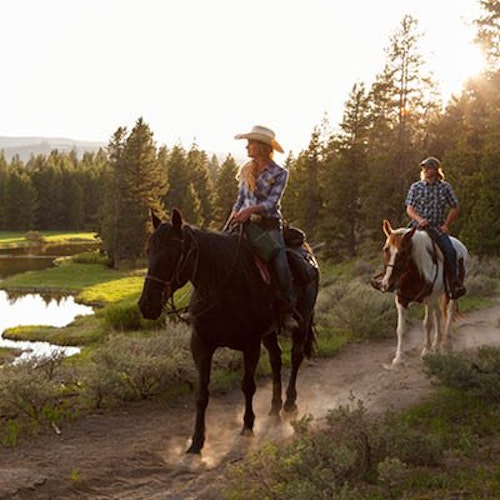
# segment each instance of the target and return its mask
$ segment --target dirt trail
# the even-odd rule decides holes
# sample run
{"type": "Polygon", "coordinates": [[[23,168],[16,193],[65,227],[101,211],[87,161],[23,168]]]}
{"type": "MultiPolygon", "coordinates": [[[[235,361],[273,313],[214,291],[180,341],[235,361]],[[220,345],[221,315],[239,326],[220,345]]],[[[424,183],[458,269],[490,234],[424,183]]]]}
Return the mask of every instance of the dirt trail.
{"type": "MultiPolygon", "coordinates": [[[[224,478],[225,467],[265,440],[283,441],[293,434],[289,422],[273,424],[267,416],[271,393],[270,383],[265,381],[258,385],[255,401],[256,424],[254,438],[239,436],[242,421],[243,399],[239,390],[211,398],[207,414],[207,441],[201,459],[184,455],[192,428],[194,409],[192,396],[173,404],[145,403],[112,413],[94,414],[64,428],[61,435],[47,434],[11,450],[3,450],[0,462],[0,499],[121,499],[140,500],[217,498],[217,487],[224,478]]],[[[349,346],[333,359],[306,362],[299,373],[298,391],[299,417],[311,413],[319,424],[328,410],[351,402],[351,398],[361,399],[368,411],[383,411],[390,408],[399,409],[413,404],[431,391],[430,381],[423,375],[419,352],[422,341],[421,324],[415,324],[408,332],[405,347],[406,364],[393,370],[387,370],[382,366],[392,360],[395,348],[395,339],[349,346]]],[[[468,349],[483,345],[500,345],[500,304],[486,310],[470,313],[454,326],[453,349],[468,349]]]]}

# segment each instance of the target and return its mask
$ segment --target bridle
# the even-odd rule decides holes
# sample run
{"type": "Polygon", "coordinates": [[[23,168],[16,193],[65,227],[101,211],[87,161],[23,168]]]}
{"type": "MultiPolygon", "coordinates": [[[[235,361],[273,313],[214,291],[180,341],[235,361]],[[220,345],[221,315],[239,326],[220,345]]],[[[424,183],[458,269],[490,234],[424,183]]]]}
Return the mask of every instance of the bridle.
{"type": "MultiPolygon", "coordinates": [[[[182,313],[187,312],[192,304],[179,308],[175,305],[174,298],[174,292],[180,288],[188,281],[194,282],[198,273],[199,261],[199,246],[194,236],[189,239],[194,244],[189,244],[189,248],[186,253],[186,241],[189,240],[183,235],[182,239],[180,240],[182,247],[179,257],[169,280],[165,280],[149,273],[145,275],[145,280],[158,283],[163,286],[162,297],[170,292],[168,297],[162,301],[162,309],[166,309],[167,315],[175,315],[178,320],[189,323],[188,319],[182,317],[182,313]],[[195,255],[194,265],[189,277],[185,280],[179,279],[185,270],[191,255],[195,255]],[[169,309],[165,308],[170,301],[169,309]]],[[[243,227],[240,223],[238,231],[238,245],[226,279],[229,282],[238,260],[243,236],[243,227]]],[[[214,308],[219,299],[216,297],[200,312],[195,316],[200,316],[214,308]]],[[[186,227],[185,232],[192,230],[186,227]]]]}
{"type": "MultiPolygon", "coordinates": [[[[199,250],[196,244],[190,245],[186,252],[186,243],[187,239],[184,235],[180,241],[181,250],[170,279],[166,280],[158,277],[149,273],[145,277],[145,281],[152,281],[163,286],[162,295],[162,308],[163,310],[170,301],[170,306],[167,310],[167,314],[174,314],[181,322],[186,320],[180,315],[187,310],[188,306],[179,308],[175,305],[174,298],[175,291],[182,287],[186,281],[193,281],[198,271],[199,259],[199,250]],[[182,283],[180,277],[185,270],[190,258],[196,251],[196,256],[193,267],[189,277],[182,283]],[[169,296],[164,298],[167,294],[169,296]]],[[[191,241],[196,241],[192,237],[191,241]]]]}

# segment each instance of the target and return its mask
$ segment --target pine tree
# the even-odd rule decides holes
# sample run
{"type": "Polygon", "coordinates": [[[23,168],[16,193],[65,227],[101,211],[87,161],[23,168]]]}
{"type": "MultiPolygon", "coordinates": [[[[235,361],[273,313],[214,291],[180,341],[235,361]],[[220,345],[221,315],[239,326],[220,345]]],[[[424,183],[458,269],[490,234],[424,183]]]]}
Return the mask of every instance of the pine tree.
{"type": "Polygon", "coordinates": [[[144,252],[145,246],[150,230],[149,224],[150,218],[150,210],[160,214],[161,206],[161,198],[166,190],[166,175],[158,160],[156,147],[151,130],[141,117],[139,118],[126,141],[123,149],[121,158],[122,172],[120,176],[122,203],[122,211],[120,215],[121,236],[119,259],[124,260],[130,260],[134,263],[144,252]]]}
{"type": "Polygon", "coordinates": [[[124,204],[122,189],[124,185],[123,174],[124,169],[123,154],[126,139],[127,129],[123,127],[119,127],[113,135],[108,145],[108,152],[109,162],[105,170],[104,179],[104,191],[103,202],[100,213],[99,235],[105,251],[111,260],[113,269],[119,268],[119,262],[123,252],[121,246],[123,235],[123,229],[121,225],[121,217],[124,204]]]}
{"type": "Polygon", "coordinates": [[[213,188],[210,176],[208,157],[205,152],[200,150],[196,144],[193,144],[187,155],[187,166],[190,173],[190,184],[194,190],[195,198],[199,199],[200,207],[200,211],[197,225],[202,226],[209,225],[213,218],[213,188]]]}
{"type": "Polygon", "coordinates": [[[488,62],[490,70],[494,72],[500,70],[500,3],[496,0],[480,0],[483,15],[475,21],[478,28],[476,40],[479,42],[488,62]]]}
{"type": "Polygon", "coordinates": [[[379,228],[382,219],[387,218],[395,225],[405,222],[404,198],[411,182],[415,180],[418,163],[423,155],[427,139],[428,129],[438,113],[441,105],[432,77],[426,70],[419,46],[418,22],[412,16],[406,15],[402,20],[399,28],[391,38],[387,51],[387,60],[383,70],[377,77],[371,89],[370,96],[371,111],[370,115],[371,127],[368,139],[368,153],[370,160],[367,165],[368,173],[362,188],[362,210],[368,228],[379,228]]]}
{"type": "Polygon", "coordinates": [[[22,231],[29,230],[34,228],[35,216],[37,205],[37,198],[36,191],[28,174],[20,160],[16,157],[9,167],[6,174],[3,185],[3,191],[2,195],[4,208],[3,212],[5,230],[22,231]]]}
{"type": "Polygon", "coordinates": [[[303,229],[311,242],[316,236],[322,202],[320,188],[320,170],[322,166],[321,159],[323,147],[320,127],[316,127],[312,134],[308,149],[300,153],[295,161],[288,160],[285,166],[289,168],[290,173],[288,186],[284,196],[283,205],[285,219],[290,223],[303,229]]]}
{"type": "MultiPolygon", "coordinates": [[[[3,150],[0,150],[0,194],[4,193],[4,187],[6,179],[7,171],[7,162],[6,162],[3,150]]],[[[0,195],[0,229],[5,228],[4,215],[4,197],[0,195]]]]}
{"type": "Polygon", "coordinates": [[[175,145],[170,152],[167,162],[168,189],[163,199],[167,212],[170,212],[174,207],[183,210],[183,205],[186,198],[190,180],[190,173],[188,169],[186,154],[185,150],[179,145],[175,145]]]}
{"type": "Polygon", "coordinates": [[[370,109],[364,84],[355,84],[352,89],[349,99],[346,104],[343,120],[340,127],[341,131],[332,138],[325,150],[325,165],[323,169],[321,184],[323,202],[320,213],[320,221],[319,225],[320,239],[326,243],[325,254],[337,260],[346,257],[352,257],[356,255],[360,237],[361,219],[360,202],[362,177],[366,171],[367,159],[367,138],[369,126],[368,114],[370,109]]]}
{"type": "Polygon", "coordinates": [[[220,167],[217,178],[214,183],[214,213],[212,229],[218,229],[222,228],[227,219],[236,200],[238,187],[238,183],[236,177],[238,170],[235,160],[231,155],[228,155],[220,167]]]}

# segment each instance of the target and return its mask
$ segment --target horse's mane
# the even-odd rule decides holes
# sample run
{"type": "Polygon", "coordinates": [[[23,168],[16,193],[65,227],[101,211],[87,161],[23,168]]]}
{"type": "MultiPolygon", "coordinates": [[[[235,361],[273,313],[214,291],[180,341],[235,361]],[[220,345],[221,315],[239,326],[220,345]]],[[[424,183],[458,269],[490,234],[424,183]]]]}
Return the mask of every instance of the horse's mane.
{"type": "Polygon", "coordinates": [[[209,284],[211,288],[225,288],[228,292],[237,288],[245,287],[249,292],[263,283],[258,276],[253,258],[253,252],[245,240],[227,233],[202,230],[190,226],[193,235],[200,255],[200,263],[196,272],[203,282],[209,284]]]}

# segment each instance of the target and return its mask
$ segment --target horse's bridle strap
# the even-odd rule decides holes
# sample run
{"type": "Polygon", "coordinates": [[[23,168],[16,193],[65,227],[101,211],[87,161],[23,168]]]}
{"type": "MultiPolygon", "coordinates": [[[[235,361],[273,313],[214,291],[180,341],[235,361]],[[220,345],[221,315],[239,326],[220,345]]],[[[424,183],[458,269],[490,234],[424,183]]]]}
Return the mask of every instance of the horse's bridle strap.
{"type": "Polygon", "coordinates": [[[170,282],[149,274],[148,273],[145,277],[146,280],[149,280],[157,282],[165,286],[169,285],[170,283],[170,282]]]}

